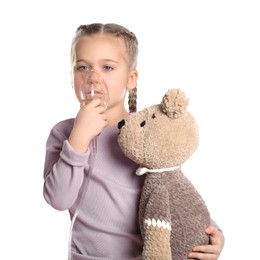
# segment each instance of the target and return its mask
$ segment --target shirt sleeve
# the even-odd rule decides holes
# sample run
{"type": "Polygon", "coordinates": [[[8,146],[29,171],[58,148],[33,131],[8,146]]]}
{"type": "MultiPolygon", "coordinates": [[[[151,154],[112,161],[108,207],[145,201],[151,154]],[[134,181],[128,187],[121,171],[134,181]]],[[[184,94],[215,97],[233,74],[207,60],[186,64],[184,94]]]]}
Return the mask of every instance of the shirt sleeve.
{"type": "Polygon", "coordinates": [[[67,139],[68,137],[62,134],[58,129],[54,127],[51,131],[46,143],[46,153],[44,169],[44,183],[43,192],[45,200],[53,207],[58,210],[65,210],[71,208],[77,199],[78,193],[80,189],[83,182],[84,174],[84,168],[88,169],[89,149],[84,153],[80,154],[75,152],[70,145],[67,139]]]}

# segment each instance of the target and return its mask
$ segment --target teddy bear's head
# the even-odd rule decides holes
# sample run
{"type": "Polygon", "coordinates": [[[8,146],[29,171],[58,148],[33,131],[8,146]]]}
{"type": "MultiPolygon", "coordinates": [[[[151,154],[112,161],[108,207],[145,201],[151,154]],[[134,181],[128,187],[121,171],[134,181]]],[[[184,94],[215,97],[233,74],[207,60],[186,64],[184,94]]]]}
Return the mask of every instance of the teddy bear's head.
{"type": "Polygon", "coordinates": [[[137,113],[131,115],[126,119],[119,122],[118,125],[119,130],[118,140],[120,147],[127,157],[144,167],[151,169],[156,169],[174,167],[182,164],[193,154],[197,147],[199,142],[199,133],[198,126],[195,119],[187,109],[189,100],[181,89],[170,89],[164,96],[161,103],[144,109],[137,113]]]}

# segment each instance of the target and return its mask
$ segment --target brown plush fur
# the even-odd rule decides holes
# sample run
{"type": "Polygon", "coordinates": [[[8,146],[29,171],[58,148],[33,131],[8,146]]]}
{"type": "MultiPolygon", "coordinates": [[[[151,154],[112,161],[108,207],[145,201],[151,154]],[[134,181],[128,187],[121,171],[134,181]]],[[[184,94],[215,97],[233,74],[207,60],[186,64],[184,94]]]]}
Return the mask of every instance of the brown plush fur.
{"type": "Polygon", "coordinates": [[[143,259],[147,260],[156,259],[168,260],[172,259],[177,260],[186,260],[188,254],[192,249],[196,245],[209,243],[209,238],[205,233],[205,229],[210,225],[210,215],[206,205],[202,198],[194,186],[183,174],[180,167],[195,151],[199,142],[199,132],[197,123],[191,113],[187,111],[188,100],[183,92],[179,89],[171,89],[163,97],[161,104],[154,105],[128,117],[127,119],[120,123],[120,133],[118,137],[119,144],[126,156],[142,166],[147,168],[145,181],[139,207],[139,218],[141,231],[144,243],[143,252],[143,259]]]}

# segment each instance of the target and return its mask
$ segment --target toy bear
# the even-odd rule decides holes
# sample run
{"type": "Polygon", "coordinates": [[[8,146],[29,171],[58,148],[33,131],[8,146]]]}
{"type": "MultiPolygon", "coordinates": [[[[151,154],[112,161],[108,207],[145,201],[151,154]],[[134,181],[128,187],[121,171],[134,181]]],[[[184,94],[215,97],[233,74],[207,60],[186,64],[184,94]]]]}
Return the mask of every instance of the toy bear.
{"type": "Polygon", "coordinates": [[[143,189],[141,195],[139,207],[139,220],[140,228],[143,240],[143,248],[142,259],[146,260],[159,259],[166,260],[170,259],[179,260],[187,260],[188,253],[192,251],[193,247],[197,245],[209,244],[209,236],[205,233],[205,229],[210,225],[210,214],[205,202],[194,186],[182,172],[181,166],[196,150],[199,143],[199,131],[197,122],[187,108],[189,101],[181,89],[169,89],[163,97],[161,104],[153,105],[134,114],[130,114],[128,118],[119,122],[118,125],[119,130],[118,141],[123,152],[126,156],[141,166],[136,173],[138,175],[146,174],[143,189]]]}

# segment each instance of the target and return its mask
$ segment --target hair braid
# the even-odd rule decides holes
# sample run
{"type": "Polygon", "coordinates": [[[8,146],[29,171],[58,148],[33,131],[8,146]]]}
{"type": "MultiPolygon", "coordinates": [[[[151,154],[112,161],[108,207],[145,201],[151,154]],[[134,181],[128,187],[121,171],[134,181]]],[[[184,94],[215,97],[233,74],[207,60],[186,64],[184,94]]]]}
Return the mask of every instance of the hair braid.
{"type": "Polygon", "coordinates": [[[129,91],[128,99],[129,111],[131,113],[136,112],[137,110],[137,87],[135,87],[135,88],[129,91]]]}

